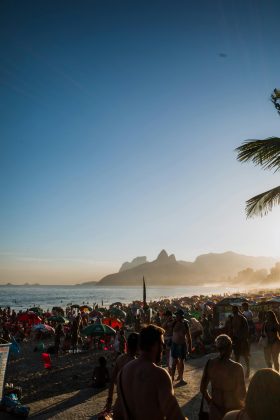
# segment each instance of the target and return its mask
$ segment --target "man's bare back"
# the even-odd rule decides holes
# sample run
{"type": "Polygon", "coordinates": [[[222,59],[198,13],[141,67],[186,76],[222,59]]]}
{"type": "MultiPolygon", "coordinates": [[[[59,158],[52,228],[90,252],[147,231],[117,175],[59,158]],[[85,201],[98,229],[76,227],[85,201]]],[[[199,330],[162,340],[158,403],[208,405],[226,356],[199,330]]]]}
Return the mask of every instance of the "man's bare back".
{"type": "Polygon", "coordinates": [[[118,382],[118,394],[121,398],[124,406],[123,398],[128,409],[128,418],[131,420],[161,420],[165,419],[170,420],[181,420],[185,419],[181,412],[180,408],[174,394],[172,383],[169,374],[163,369],[144,357],[140,358],[127,364],[122,370],[118,382]]]}
{"type": "Polygon", "coordinates": [[[222,360],[218,357],[209,361],[209,364],[207,368],[207,376],[211,383],[212,397],[213,401],[220,407],[228,408],[228,410],[240,407],[242,401],[245,397],[246,391],[242,365],[231,360],[222,360]]]}

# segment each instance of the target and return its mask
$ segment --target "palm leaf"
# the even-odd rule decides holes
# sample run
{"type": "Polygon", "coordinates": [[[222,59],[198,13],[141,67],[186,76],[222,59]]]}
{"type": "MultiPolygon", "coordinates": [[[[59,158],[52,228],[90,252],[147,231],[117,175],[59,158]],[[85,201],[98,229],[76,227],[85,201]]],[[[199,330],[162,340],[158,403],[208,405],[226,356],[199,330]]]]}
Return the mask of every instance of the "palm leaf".
{"type": "Polygon", "coordinates": [[[274,206],[280,204],[280,186],[277,187],[256,196],[246,201],[246,214],[248,218],[255,216],[261,216],[266,215],[270,211],[271,211],[274,206]]]}
{"type": "Polygon", "coordinates": [[[280,169],[280,138],[276,137],[271,137],[264,140],[249,140],[245,142],[235,150],[239,153],[238,154],[237,159],[241,162],[245,162],[252,161],[255,165],[259,165],[266,169],[274,169],[276,173],[276,171],[280,169]]]}
{"type": "Polygon", "coordinates": [[[274,105],[274,106],[280,116],[280,90],[278,89],[274,89],[273,93],[271,95],[271,100],[274,105]]]}

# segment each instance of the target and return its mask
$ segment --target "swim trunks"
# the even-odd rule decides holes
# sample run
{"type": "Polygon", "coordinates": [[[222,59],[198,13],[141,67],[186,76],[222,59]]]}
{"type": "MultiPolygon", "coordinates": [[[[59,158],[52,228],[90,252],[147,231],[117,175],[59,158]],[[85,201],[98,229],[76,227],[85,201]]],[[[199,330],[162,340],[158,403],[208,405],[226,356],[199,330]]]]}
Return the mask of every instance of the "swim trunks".
{"type": "Polygon", "coordinates": [[[177,359],[182,359],[182,360],[186,358],[187,354],[187,348],[186,343],[182,344],[177,344],[173,342],[172,341],[171,350],[171,354],[172,358],[177,359]]]}

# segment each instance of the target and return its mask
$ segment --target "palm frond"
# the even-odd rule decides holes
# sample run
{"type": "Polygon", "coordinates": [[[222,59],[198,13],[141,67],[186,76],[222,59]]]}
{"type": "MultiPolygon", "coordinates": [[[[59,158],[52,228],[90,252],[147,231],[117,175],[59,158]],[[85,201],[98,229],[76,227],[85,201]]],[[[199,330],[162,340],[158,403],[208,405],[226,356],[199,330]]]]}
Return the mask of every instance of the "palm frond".
{"type": "Polygon", "coordinates": [[[280,90],[278,89],[274,89],[273,93],[271,95],[271,100],[274,105],[274,106],[280,116],[280,90]]]}
{"type": "Polygon", "coordinates": [[[279,186],[256,196],[246,201],[246,213],[248,219],[255,216],[262,216],[267,214],[276,205],[280,205],[280,186],[279,186]]]}
{"type": "Polygon", "coordinates": [[[242,145],[235,149],[238,154],[236,159],[241,162],[245,162],[252,161],[255,165],[259,165],[266,169],[274,169],[276,173],[280,168],[280,138],[276,137],[272,137],[262,140],[249,140],[243,143],[242,145]]]}

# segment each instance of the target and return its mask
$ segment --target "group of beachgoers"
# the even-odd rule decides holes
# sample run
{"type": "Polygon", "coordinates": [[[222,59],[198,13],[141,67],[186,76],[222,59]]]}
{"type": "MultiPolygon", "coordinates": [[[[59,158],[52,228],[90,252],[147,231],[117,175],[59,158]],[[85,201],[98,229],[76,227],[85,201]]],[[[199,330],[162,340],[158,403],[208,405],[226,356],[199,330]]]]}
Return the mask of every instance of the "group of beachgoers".
{"type": "Polygon", "coordinates": [[[257,317],[262,320],[257,340],[262,344],[267,369],[258,370],[252,378],[246,393],[245,379],[250,377],[251,342],[256,340],[256,331],[252,312],[246,300],[239,306],[231,305],[231,314],[227,315],[223,328],[217,327],[215,305],[212,301],[197,302],[182,309],[182,299],[174,310],[170,302],[159,302],[151,306],[143,305],[125,307],[118,303],[113,307],[114,311],[96,306],[92,308],[86,305],[67,308],[65,315],[58,307],[53,313],[46,312],[39,315],[31,311],[17,313],[10,308],[0,309],[0,338],[3,342],[22,341],[32,338],[41,343],[46,335],[54,342],[47,351],[58,355],[65,351],[76,352],[80,349],[95,349],[102,352],[98,365],[94,368],[92,382],[94,389],[102,389],[109,384],[107,403],[99,419],[134,420],[147,419],[184,419],[173,390],[173,385],[182,386],[187,384],[184,377],[184,363],[187,358],[217,352],[218,356],[207,361],[202,377],[200,389],[202,396],[199,419],[208,418],[212,420],[275,420],[280,418],[280,385],[279,366],[280,336],[279,315],[270,309],[257,317]],[[114,334],[83,337],[82,332],[87,326],[100,324],[106,321],[114,334]],[[114,366],[111,376],[107,367],[108,356],[113,354],[114,366]],[[115,385],[117,392],[117,400],[112,404],[115,385]],[[245,372],[239,361],[244,358],[245,372]],[[207,390],[211,383],[211,395],[207,390]]]}
{"type": "MultiPolygon", "coordinates": [[[[173,385],[176,380],[178,386],[186,384],[183,378],[184,364],[187,354],[192,352],[192,339],[188,322],[184,318],[183,310],[177,310],[173,319],[171,311],[166,311],[162,326],[151,324],[143,327],[139,333],[131,332],[127,340],[127,351],[117,357],[110,381],[107,401],[104,412],[100,413],[100,419],[108,419],[112,418],[116,420],[127,419],[165,419],[176,420],[185,419],[174,394],[173,385]],[[166,369],[161,366],[162,356],[164,352],[167,360],[171,360],[166,369]],[[117,391],[117,398],[113,406],[113,392],[115,384],[117,391]],[[178,377],[174,378],[177,369],[178,377]]],[[[257,371],[253,376],[246,393],[245,377],[249,377],[250,371],[250,355],[249,328],[246,316],[252,317],[249,309],[245,304],[243,314],[236,305],[232,307],[232,316],[227,326],[229,334],[220,334],[215,339],[215,346],[218,357],[208,359],[203,372],[200,388],[202,396],[199,419],[208,418],[212,420],[275,420],[280,418],[280,380],[278,359],[280,347],[280,326],[274,311],[267,312],[262,331],[262,338],[266,340],[265,351],[265,358],[268,368],[257,371]],[[245,373],[239,361],[243,355],[246,367],[245,373]],[[209,406],[206,412],[204,401],[209,406]],[[210,383],[211,393],[207,390],[210,383]],[[231,359],[233,352],[235,361],[231,359]]],[[[106,366],[106,359],[101,357],[93,373],[94,386],[103,388],[109,379],[109,373],[106,366]]]]}

